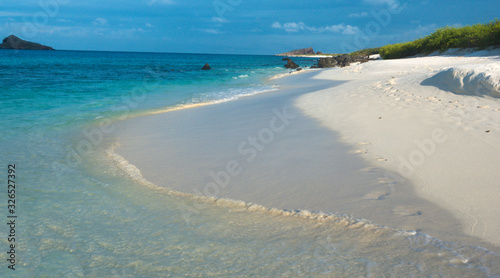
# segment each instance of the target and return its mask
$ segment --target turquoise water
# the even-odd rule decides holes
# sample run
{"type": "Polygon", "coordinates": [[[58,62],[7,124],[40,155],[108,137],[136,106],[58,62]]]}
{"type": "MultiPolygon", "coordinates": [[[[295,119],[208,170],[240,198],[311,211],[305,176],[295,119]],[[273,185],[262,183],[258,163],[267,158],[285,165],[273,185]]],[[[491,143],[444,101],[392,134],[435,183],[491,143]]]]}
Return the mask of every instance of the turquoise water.
{"type": "MultiPolygon", "coordinates": [[[[8,164],[16,164],[16,187],[15,270],[8,269],[9,231],[7,224],[1,230],[0,277],[326,277],[484,277],[500,275],[499,255],[478,247],[442,242],[422,234],[380,227],[344,216],[319,217],[305,212],[287,212],[252,206],[198,200],[135,182],[109,161],[98,143],[85,148],[86,156],[80,156],[77,143],[94,125],[180,105],[234,100],[243,95],[262,93],[276,89],[266,79],[274,74],[287,73],[280,57],[264,56],[139,53],[51,51],[21,51],[1,50],[0,55],[0,152],[3,172],[0,177],[7,190],[8,164]],[[214,70],[204,71],[199,69],[208,62],[214,70]]],[[[7,193],[0,194],[0,214],[8,221],[7,193]]],[[[312,65],[312,60],[297,59],[298,64],[312,65]]]]}

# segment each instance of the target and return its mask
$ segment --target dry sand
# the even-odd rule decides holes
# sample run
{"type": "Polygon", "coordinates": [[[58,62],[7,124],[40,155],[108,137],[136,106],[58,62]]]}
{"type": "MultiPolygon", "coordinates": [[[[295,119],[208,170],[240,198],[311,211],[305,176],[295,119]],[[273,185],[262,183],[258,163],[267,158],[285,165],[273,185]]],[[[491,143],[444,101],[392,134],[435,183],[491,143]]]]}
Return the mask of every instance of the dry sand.
{"type": "Polygon", "coordinates": [[[337,87],[305,95],[299,98],[296,104],[309,115],[317,119],[325,126],[339,132],[342,142],[352,146],[359,145],[360,157],[376,167],[395,172],[412,183],[418,196],[440,206],[454,215],[461,223],[460,227],[466,234],[481,238],[498,246],[500,242],[500,99],[496,98],[500,96],[500,56],[484,56],[485,52],[459,56],[437,56],[372,62],[344,69],[326,70],[317,75],[316,79],[343,80],[347,82],[337,87]]]}
{"type": "Polygon", "coordinates": [[[233,199],[281,209],[295,209],[346,214],[370,220],[377,224],[399,229],[420,231],[441,239],[482,246],[498,250],[500,243],[500,170],[500,100],[483,95],[494,93],[499,57],[443,57],[439,56],[389,61],[375,61],[347,68],[308,72],[272,80],[281,84],[280,90],[220,104],[173,111],[118,122],[112,143],[117,143],[116,152],[138,168],[144,178],[158,186],[202,196],[233,199]],[[472,84],[479,84],[478,96],[464,95],[472,84]],[[449,82],[441,82],[442,78],[431,78],[439,73],[447,75],[449,82]],[[443,68],[452,66],[450,73],[441,73],[443,68]],[[442,90],[457,87],[457,93],[442,90]]]}

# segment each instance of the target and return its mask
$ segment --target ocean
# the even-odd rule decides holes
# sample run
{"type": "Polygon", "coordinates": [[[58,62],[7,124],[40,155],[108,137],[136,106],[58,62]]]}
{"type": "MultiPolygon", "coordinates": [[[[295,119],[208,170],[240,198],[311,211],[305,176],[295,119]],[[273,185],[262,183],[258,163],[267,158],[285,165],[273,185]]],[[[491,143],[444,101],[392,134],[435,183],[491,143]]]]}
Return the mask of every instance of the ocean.
{"type": "MultiPolygon", "coordinates": [[[[198,201],[195,210],[190,196],[137,183],[111,162],[102,143],[104,139],[91,131],[97,127],[111,127],[114,121],[175,109],[187,109],[196,105],[234,101],[243,96],[266,93],[278,89],[270,77],[289,73],[280,57],[235,55],[109,52],[0,50],[0,148],[4,189],[0,195],[0,210],[5,222],[1,230],[0,277],[380,277],[494,277],[500,275],[499,255],[483,248],[442,241],[421,233],[385,227],[349,216],[296,210],[287,211],[246,204],[204,201],[198,201]],[[207,62],[213,68],[207,72],[200,69],[207,62]]],[[[315,59],[297,58],[295,62],[302,66],[311,66],[315,59]]]]}

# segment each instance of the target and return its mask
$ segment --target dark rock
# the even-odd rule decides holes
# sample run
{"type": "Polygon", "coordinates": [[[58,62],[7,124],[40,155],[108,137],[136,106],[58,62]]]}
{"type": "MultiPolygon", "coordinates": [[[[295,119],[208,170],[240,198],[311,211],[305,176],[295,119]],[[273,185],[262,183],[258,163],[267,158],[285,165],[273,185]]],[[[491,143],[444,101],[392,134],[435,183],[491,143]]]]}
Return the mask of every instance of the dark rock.
{"type": "Polygon", "coordinates": [[[370,61],[369,56],[363,56],[359,55],[361,56],[355,56],[351,57],[351,62],[357,62],[364,63],[370,61]]]}
{"type": "Polygon", "coordinates": [[[5,38],[4,37],[2,44],[0,44],[0,49],[9,49],[28,50],[54,50],[52,47],[46,46],[36,43],[23,40],[14,35],[11,35],[5,38]]]}
{"type": "Polygon", "coordinates": [[[323,52],[319,51],[317,51],[316,54],[321,55],[319,54],[323,54],[323,52]]]}
{"type": "Polygon", "coordinates": [[[347,54],[342,54],[344,55],[336,56],[335,58],[337,61],[339,67],[345,67],[350,65],[351,61],[351,56],[350,56],[347,54]]]}
{"type": "Polygon", "coordinates": [[[290,58],[282,58],[282,61],[286,61],[291,60],[290,58]]]}
{"type": "Polygon", "coordinates": [[[314,65],[310,67],[311,69],[316,68],[318,68],[318,66],[314,65]]]}
{"type": "Polygon", "coordinates": [[[300,67],[298,66],[300,65],[298,65],[290,59],[288,60],[287,61],[287,65],[286,63],[285,68],[295,69],[300,67]]]}
{"type": "Polygon", "coordinates": [[[320,68],[328,68],[336,66],[338,64],[337,60],[336,60],[332,57],[327,57],[325,58],[321,58],[319,59],[317,67],[320,68]]]}
{"type": "Polygon", "coordinates": [[[209,64],[207,62],[202,68],[202,70],[210,70],[211,68],[209,64]]]}
{"type": "Polygon", "coordinates": [[[296,71],[301,71],[303,69],[301,68],[297,68],[296,71]]]}
{"type": "Polygon", "coordinates": [[[328,68],[336,66],[340,67],[344,67],[348,66],[352,63],[357,62],[363,63],[369,61],[367,56],[351,56],[347,54],[346,54],[341,55],[332,57],[320,58],[318,62],[318,68],[328,68]]]}

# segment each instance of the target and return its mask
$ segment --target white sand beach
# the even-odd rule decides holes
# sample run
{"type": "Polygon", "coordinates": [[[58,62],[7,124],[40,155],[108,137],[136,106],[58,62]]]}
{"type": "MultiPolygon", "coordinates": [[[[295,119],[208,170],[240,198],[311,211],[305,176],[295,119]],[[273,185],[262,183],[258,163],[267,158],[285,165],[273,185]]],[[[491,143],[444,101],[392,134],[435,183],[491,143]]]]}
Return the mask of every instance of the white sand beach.
{"type": "Polygon", "coordinates": [[[469,56],[441,56],[370,62],[346,68],[306,72],[270,81],[280,83],[280,90],[243,98],[235,101],[139,117],[118,123],[113,139],[118,146],[116,152],[138,168],[144,178],[158,186],[202,196],[232,199],[282,209],[294,209],[347,214],[393,228],[423,232],[440,239],[494,248],[500,247],[500,170],[500,99],[491,97],[499,92],[500,56],[482,56],[477,53],[469,56]]]}
{"type": "Polygon", "coordinates": [[[314,78],[348,81],[335,88],[305,95],[295,103],[306,113],[319,120],[325,126],[339,132],[342,141],[352,146],[358,146],[361,157],[376,167],[393,171],[411,182],[418,196],[438,205],[453,214],[461,223],[460,228],[467,234],[480,238],[500,246],[500,123],[500,61],[498,53],[477,52],[459,56],[435,56],[396,60],[376,61],[344,69],[325,70],[314,78]]]}

